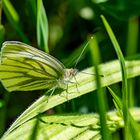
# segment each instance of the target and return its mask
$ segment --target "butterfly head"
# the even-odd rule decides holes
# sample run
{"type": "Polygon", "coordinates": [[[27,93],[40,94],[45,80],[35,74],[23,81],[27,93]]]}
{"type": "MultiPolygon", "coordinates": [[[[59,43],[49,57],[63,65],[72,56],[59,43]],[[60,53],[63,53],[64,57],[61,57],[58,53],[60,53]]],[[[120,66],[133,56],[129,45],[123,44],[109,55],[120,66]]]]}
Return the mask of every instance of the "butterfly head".
{"type": "Polygon", "coordinates": [[[65,72],[65,78],[64,76],[65,80],[69,79],[68,80],[72,79],[77,73],[78,71],[78,69],[75,69],[71,68],[72,69],[66,69],[65,72]]]}
{"type": "Polygon", "coordinates": [[[60,80],[58,81],[59,87],[64,88],[66,88],[69,83],[73,83],[71,80],[74,78],[78,71],[78,69],[74,69],[72,68],[70,69],[65,69],[64,75],[62,79],[58,79],[60,80]]]}

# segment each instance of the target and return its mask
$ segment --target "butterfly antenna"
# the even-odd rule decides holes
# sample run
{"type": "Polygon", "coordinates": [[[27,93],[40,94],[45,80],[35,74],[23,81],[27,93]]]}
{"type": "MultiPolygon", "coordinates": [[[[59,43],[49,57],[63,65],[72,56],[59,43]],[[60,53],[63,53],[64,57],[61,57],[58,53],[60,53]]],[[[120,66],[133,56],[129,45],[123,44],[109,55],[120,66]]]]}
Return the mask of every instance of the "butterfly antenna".
{"type": "Polygon", "coordinates": [[[82,51],[77,59],[75,63],[74,67],[75,69],[77,65],[80,60],[80,59],[83,54],[89,43],[89,40],[85,45],[82,51]]]}
{"type": "MultiPolygon", "coordinates": [[[[81,71],[81,73],[91,75],[97,75],[93,73],[89,73],[82,71],[81,71]]],[[[101,74],[98,76],[105,77],[103,76],[105,75],[101,74]]]]}

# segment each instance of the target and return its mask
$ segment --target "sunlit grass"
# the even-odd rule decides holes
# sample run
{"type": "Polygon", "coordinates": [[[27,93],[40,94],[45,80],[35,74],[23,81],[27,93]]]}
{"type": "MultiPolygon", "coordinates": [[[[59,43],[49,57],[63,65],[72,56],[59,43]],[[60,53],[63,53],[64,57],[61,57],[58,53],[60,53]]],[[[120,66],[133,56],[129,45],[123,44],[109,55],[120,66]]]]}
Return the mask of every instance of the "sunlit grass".
{"type": "Polygon", "coordinates": [[[137,1],[137,7],[133,1],[129,2],[125,5],[119,2],[114,6],[108,1],[94,3],[95,1],[90,2],[70,1],[62,1],[59,3],[52,1],[48,2],[40,0],[37,0],[37,3],[33,0],[24,1],[21,6],[17,1],[3,0],[1,8],[2,12],[1,16],[0,35],[0,43],[6,40],[19,40],[50,53],[58,58],[69,68],[75,65],[76,61],[83,49],[83,47],[87,41],[87,37],[91,33],[95,35],[97,40],[91,40],[89,46],[84,53],[78,62],[77,68],[80,68],[83,72],[79,71],[74,80],[73,78],[74,83],[70,83],[68,87],[68,91],[56,90],[54,94],[48,100],[48,96],[44,95],[45,91],[38,91],[22,93],[20,92],[8,93],[1,84],[1,86],[0,115],[1,122],[0,125],[0,133],[2,137],[2,140],[10,140],[16,137],[18,139],[53,139],[92,139],[99,140],[101,137],[106,140],[109,139],[109,135],[118,132],[119,137],[116,138],[117,140],[125,138],[139,140],[140,135],[139,133],[140,109],[133,106],[139,106],[139,94],[140,56],[136,55],[137,59],[135,59],[135,55],[138,51],[137,50],[139,41],[138,26],[138,19],[137,15],[140,11],[136,8],[140,5],[137,1]],[[89,19],[86,14],[80,13],[88,7],[92,15],[89,19]],[[101,21],[100,17],[100,13],[105,14],[109,22],[109,24],[103,16],[101,21]],[[120,14],[120,5],[127,8],[122,9],[124,14],[120,14]],[[54,29],[50,37],[49,35],[50,31],[49,26],[54,29]],[[135,10],[125,11],[128,7],[128,9],[133,6],[135,10]],[[81,114],[80,111],[83,107],[86,111],[81,114]],[[46,112],[50,112],[54,114],[50,117],[46,112]],[[9,123],[12,119],[13,124],[9,127],[9,123]],[[120,134],[120,130],[125,128],[124,132],[120,134]],[[119,87],[119,89],[111,88],[114,86],[119,87]],[[125,60],[125,53],[129,60],[125,60]],[[56,25],[59,30],[55,30],[56,25]],[[107,32],[102,32],[105,28],[107,32]],[[103,91],[107,87],[107,92],[103,91]],[[129,104],[133,108],[129,109],[129,104]],[[74,114],[67,113],[73,111],[74,114]],[[14,121],[13,121],[18,115],[19,117],[14,121]],[[112,44],[110,43],[109,38],[111,39],[112,44]],[[117,57],[114,55],[116,51],[117,57]],[[29,98],[33,98],[30,102],[29,98]],[[130,16],[135,15],[134,18],[130,16]],[[24,109],[23,113],[20,112],[24,109]]]}

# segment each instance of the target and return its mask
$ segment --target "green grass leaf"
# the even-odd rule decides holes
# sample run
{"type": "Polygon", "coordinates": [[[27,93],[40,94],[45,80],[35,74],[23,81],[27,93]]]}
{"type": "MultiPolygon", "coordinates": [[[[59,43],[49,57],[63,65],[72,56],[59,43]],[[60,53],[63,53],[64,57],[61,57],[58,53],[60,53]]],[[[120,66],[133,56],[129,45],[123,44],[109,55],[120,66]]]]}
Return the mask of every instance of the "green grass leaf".
{"type": "Polygon", "coordinates": [[[122,91],[123,95],[123,115],[125,119],[125,134],[126,140],[127,140],[127,137],[129,133],[128,130],[129,132],[129,121],[128,110],[127,112],[128,108],[128,90],[127,77],[127,73],[125,64],[125,60],[121,50],[118,42],[110,26],[104,16],[102,15],[101,17],[104,25],[106,29],[112,43],[118,57],[120,63],[122,75],[122,87],[123,93],[122,91]]]}
{"type": "MultiPolygon", "coordinates": [[[[96,84],[96,79],[91,75],[79,72],[76,76],[76,79],[79,84],[77,86],[74,84],[70,84],[68,88],[69,95],[66,91],[64,91],[56,90],[54,94],[50,97],[48,102],[48,96],[44,95],[41,97],[36,101],[27,109],[21,114],[18,118],[11,126],[7,131],[5,134],[5,136],[9,134],[12,131],[24,123],[28,121],[32,118],[36,116],[40,113],[44,112],[54,107],[67,101],[68,98],[70,100],[81,96],[97,89],[96,84]],[[66,94],[67,96],[67,97],[66,99],[66,94]],[[78,87],[78,91],[77,90],[78,87]]],[[[121,81],[122,80],[121,71],[120,65],[118,60],[110,62],[107,62],[109,63],[99,65],[99,69],[100,73],[101,74],[105,76],[101,77],[101,86],[104,87],[121,81]]],[[[126,61],[127,76],[128,78],[132,78],[136,76],[140,75],[140,60],[134,60],[136,61],[130,60],[132,61],[126,61]]],[[[92,67],[85,70],[84,71],[84,72],[89,73],[93,73],[94,68],[92,67]]]]}
{"type": "MultiPolygon", "coordinates": [[[[129,122],[130,127],[129,127],[132,134],[132,139],[139,140],[140,139],[140,135],[139,130],[140,128],[138,124],[134,119],[132,116],[132,115],[129,111],[128,109],[129,120],[130,118],[130,124],[129,122]]],[[[123,119],[123,114],[122,113],[123,107],[121,99],[118,97],[112,89],[108,87],[108,89],[111,94],[113,98],[114,103],[117,109],[120,114],[120,117],[121,115],[123,119]]]]}
{"type": "Polygon", "coordinates": [[[101,59],[100,57],[99,48],[96,38],[96,36],[95,36],[91,37],[91,38],[89,42],[90,49],[92,62],[95,67],[95,73],[97,88],[97,97],[96,95],[97,100],[97,104],[100,117],[100,119],[101,129],[100,129],[102,137],[103,140],[107,140],[111,139],[110,134],[110,133],[106,124],[106,111],[107,101],[104,99],[106,99],[104,93],[105,93],[101,87],[101,82],[100,78],[101,78],[99,69],[98,68],[99,62],[100,64],[100,59],[101,59]]]}
{"type": "Polygon", "coordinates": [[[47,52],[49,52],[48,43],[48,23],[47,16],[45,12],[45,8],[44,8],[42,0],[37,0],[37,42],[40,49],[45,50],[45,52],[49,53],[47,52]]]}
{"type": "MultiPolygon", "coordinates": [[[[40,115],[32,119],[20,126],[5,137],[4,137],[0,140],[6,140],[19,139],[30,140],[31,136],[32,136],[33,130],[36,131],[37,135],[35,134],[34,140],[35,139],[39,140],[43,139],[43,140],[47,139],[68,140],[73,139],[77,140],[90,139],[100,140],[101,139],[100,130],[99,115],[95,113],[93,114],[67,114],[51,115],[47,116],[46,114],[44,115],[40,115]]],[[[112,111],[107,113],[107,124],[111,133],[113,133],[120,129],[120,128],[124,127],[124,123],[122,117],[120,117],[116,111],[112,111]]],[[[140,108],[134,108],[130,110],[131,114],[134,116],[135,120],[140,121],[140,108]]]]}
{"type": "Polygon", "coordinates": [[[21,38],[25,43],[29,43],[29,41],[25,34],[24,33],[22,29],[19,16],[12,4],[9,0],[3,0],[2,3],[2,7],[3,5],[4,12],[6,15],[8,19],[14,28],[17,32],[21,38]]]}

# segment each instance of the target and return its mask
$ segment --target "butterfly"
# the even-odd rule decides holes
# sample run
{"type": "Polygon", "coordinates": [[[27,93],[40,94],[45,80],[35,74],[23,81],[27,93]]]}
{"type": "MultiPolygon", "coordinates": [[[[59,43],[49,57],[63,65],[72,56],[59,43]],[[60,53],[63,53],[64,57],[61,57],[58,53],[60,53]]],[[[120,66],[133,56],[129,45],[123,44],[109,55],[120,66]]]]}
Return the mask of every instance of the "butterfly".
{"type": "Polygon", "coordinates": [[[7,41],[3,43],[1,50],[1,57],[0,62],[1,60],[0,67],[0,79],[5,88],[10,92],[13,91],[29,91],[33,90],[50,89],[60,88],[63,89],[67,89],[68,85],[71,81],[71,80],[76,74],[78,70],[76,69],[70,68],[72,69],[67,69],[61,62],[52,56],[44,52],[24,43],[15,41],[7,41]]]}

